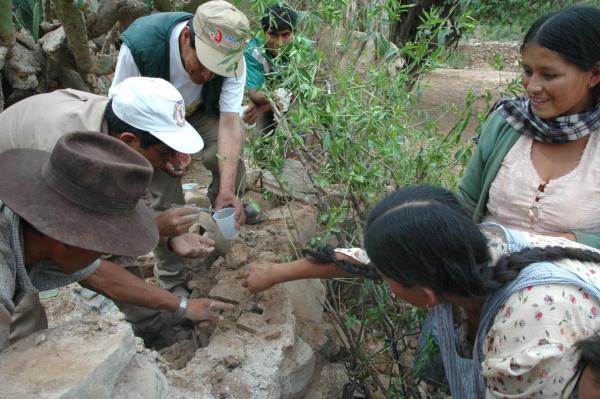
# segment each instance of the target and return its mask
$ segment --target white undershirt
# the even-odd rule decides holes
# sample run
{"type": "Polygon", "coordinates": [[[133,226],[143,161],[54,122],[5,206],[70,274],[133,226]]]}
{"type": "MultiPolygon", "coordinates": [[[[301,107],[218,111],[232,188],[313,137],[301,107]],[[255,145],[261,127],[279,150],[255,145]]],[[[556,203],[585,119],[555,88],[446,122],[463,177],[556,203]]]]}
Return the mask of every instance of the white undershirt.
{"type": "MultiPolygon", "coordinates": [[[[200,94],[202,86],[194,83],[189,77],[182,64],[179,49],[179,35],[188,22],[184,21],[176,25],[172,31],[169,42],[170,52],[170,82],[181,94],[186,105],[186,112],[189,116],[194,112],[200,103],[200,94]]],[[[220,112],[231,112],[240,113],[242,104],[246,77],[245,64],[243,71],[239,77],[226,78],[225,77],[219,101],[220,112]]],[[[111,88],[129,77],[141,76],[138,68],[128,47],[123,43],[119,52],[116,68],[111,88]]]]}

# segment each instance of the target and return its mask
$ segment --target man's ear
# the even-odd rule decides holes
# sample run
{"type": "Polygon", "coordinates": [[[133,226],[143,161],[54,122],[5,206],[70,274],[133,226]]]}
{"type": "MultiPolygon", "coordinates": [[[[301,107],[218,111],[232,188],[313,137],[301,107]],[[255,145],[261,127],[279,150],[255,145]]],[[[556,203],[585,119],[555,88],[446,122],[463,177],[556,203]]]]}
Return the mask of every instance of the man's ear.
{"type": "Polygon", "coordinates": [[[189,27],[187,26],[185,26],[181,33],[182,37],[186,43],[190,41],[191,36],[189,27]]]}
{"type": "Polygon", "coordinates": [[[139,139],[135,134],[128,132],[124,132],[119,134],[115,137],[117,138],[126,144],[132,147],[139,146],[139,139]]]}

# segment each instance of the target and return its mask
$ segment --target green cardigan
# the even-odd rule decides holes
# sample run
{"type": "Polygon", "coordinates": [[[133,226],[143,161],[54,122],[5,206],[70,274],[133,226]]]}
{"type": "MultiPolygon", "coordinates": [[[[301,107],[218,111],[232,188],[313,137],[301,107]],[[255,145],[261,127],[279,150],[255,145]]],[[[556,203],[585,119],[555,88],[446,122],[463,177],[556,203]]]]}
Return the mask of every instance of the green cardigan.
{"type": "MultiPolygon", "coordinates": [[[[459,184],[458,197],[469,213],[473,215],[473,219],[478,223],[482,220],[486,213],[490,187],[499,169],[504,158],[520,136],[496,110],[487,119],[482,127],[477,148],[465,171],[459,184]]],[[[600,249],[600,233],[585,233],[574,231],[577,242],[600,249]]]]}

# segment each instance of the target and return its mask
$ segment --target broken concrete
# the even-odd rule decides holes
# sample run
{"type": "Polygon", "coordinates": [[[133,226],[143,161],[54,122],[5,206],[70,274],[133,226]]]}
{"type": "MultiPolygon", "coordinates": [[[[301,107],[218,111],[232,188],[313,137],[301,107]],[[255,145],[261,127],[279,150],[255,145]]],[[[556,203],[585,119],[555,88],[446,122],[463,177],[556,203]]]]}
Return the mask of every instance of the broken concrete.
{"type": "Polygon", "coordinates": [[[55,56],[58,52],[64,45],[66,41],[66,37],[63,26],[59,28],[49,32],[41,38],[40,38],[39,42],[44,52],[47,56],[51,57],[55,56]]]}
{"type": "Polygon", "coordinates": [[[343,397],[344,392],[344,388],[349,381],[347,371],[343,364],[335,363],[331,363],[323,366],[317,376],[313,381],[304,399],[338,399],[343,397]]]}
{"type": "MultiPolygon", "coordinates": [[[[310,240],[317,232],[317,211],[313,207],[305,205],[300,207],[296,204],[288,207],[273,208],[269,213],[269,221],[281,226],[282,224],[285,228],[284,232],[289,233],[294,240],[294,244],[302,248],[306,246],[310,240]]],[[[289,237],[286,238],[289,243],[289,237]]],[[[279,231],[282,231],[280,226],[279,231]]]]}
{"type": "MultiPolygon", "coordinates": [[[[308,287],[300,285],[292,289],[281,285],[254,296],[241,286],[248,268],[244,262],[265,260],[280,261],[289,254],[290,248],[288,228],[302,236],[308,237],[307,226],[311,230],[316,224],[316,215],[311,207],[292,203],[284,210],[274,211],[275,218],[262,225],[244,227],[240,236],[234,243],[236,247],[233,256],[215,262],[211,268],[201,273],[192,272],[193,278],[188,284],[194,291],[193,297],[201,293],[236,305],[236,310],[222,313],[225,319],[203,333],[208,337],[198,348],[192,341],[181,342],[162,351],[160,365],[170,385],[166,387],[160,373],[151,359],[148,364],[134,358],[130,363],[134,370],[125,369],[120,372],[123,377],[113,382],[112,395],[120,399],[127,397],[169,398],[173,399],[190,398],[258,398],[301,398],[310,383],[315,363],[315,353],[306,342],[298,337],[297,313],[307,317],[302,326],[310,324],[310,316],[321,320],[323,312],[315,307],[318,301],[306,300],[306,296],[316,299],[323,288],[317,285],[308,287]],[[129,382],[136,378],[144,381],[144,387],[127,386],[126,375],[129,382]],[[301,304],[298,311],[294,311],[294,303],[301,304]],[[240,269],[231,269],[230,260],[240,269]],[[289,208],[298,222],[291,220],[289,208]],[[200,283],[200,279],[209,280],[213,283],[200,283]]],[[[71,308],[71,303],[57,302],[61,295],[53,300],[66,310],[71,308]]],[[[78,306],[72,312],[81,316],[82,308],[78,306]]],[[[48,343],[40,339],[37,343],[41,347],[48,343]]]]}
{"type": "Polygon", "coordinates": [[[322,304],[325,299],[325,288],[321,280],[315,279],[308,279],[306,280],[301,280],[284,283],[283,286],[292,302],[296,316],[306,320],[311,320],[315,322],[321,322],[323,317],[323,308],[322,304]]]}
{"type": "Polygon", "coordinates": [[[165,361],[169,364],[170,368],[175,370],[179,370],[185,367],[189,361],[193,358],[196,348],[194,342],[191,340],[182,340],[173,345],[165,348],[159,351],[159,353],[165,361]]]}
{"type": "Polygon", "coordinates": [[[262,175],[262,188],[271,193],[277,196],[285,197],[290,196],[307,204],[314,205],[318,203],[317,193],[303,164],[297,160],[288,158],[285,161],[281,176],[276,177],[268,171],[264,171],[262,175]]]}
{"type": "Polygon", "coordinates": [[[218,276],[217,284],[213,287],[209,293],[209,297],[218,300],[236,305],[241,304],[246,304],[250,302],[252,298],[252,296],[248,290],[241,285],[241,280],[236,278],[236,273],[232,272],[226,272],[218,276]]]}
{"type": "Polygon", "coordinates": [[[30,89],[37,89],[38,85],[38,81],[37,74],[42,70],[43,56],[42,50],[36,45],[33,50],[28,48],[17,41],[8,53],[7,62],[3,71],[5,77],[12,88],[25,90],[30,89]]]}
{"type": "MultiPolygon", "coordinates": [[[[203,385],[216,397],[275,399],[276,398],[294,398],[308,386],[312,372],[309,368],[315,365],[313,351],[304,343],[296,339],[296,322],[291,301],[282,287],[275,287],[255,297],[241,286],[241,279],[237,278],[239,271],[222,270],[217,277],[218,282],[209,295],[237,304],[237,308],[230,314],[224,314],[226,320],[218,324],[207,347],[199,349],[185,368],[179,371],[179,375],[185,382],[183,388],[189,389],[190,382],[203,385]],[[249,304],[255,301],[264,312],[260,314],[247,311],[249,304]],[[295,360],[286,363],[287,358],[295,360]]],[[[173,380],[176,385],[182,380],[173,380]]]]}
{"type": "Polygon", "coordinates": [[[302,398],[308,388],[308,384],[313,374],[315,363],[315,358],[312,348],[308,345],[300,338],[296,337],[295,345],[292,351],[286,355],[280,370],[281,375],[280,380],[282,397],[294,399],[297,398],[302,398]]]}
{"type": "Polygon", "coordinates": [[[142,354],[136,354],[131,362],[125,371],[121,376],[112,393],[111,399],[162,399],[168,396],[169,390],[169,384],[166,377],[152,361],[142,354]]]}
{"type": "Polygon", "coordinates": [[[136,345],[133,333],[129,325],[120,322],[89,320],[75,322],[35,333],[11,345],[0,353],[0,384],[3,398],[8,399],[36,398],[43,394],[44,398],[111,398],[113,389],[136,353],[136,345]],[[45,339],[39,339],[43,335],[45,339]]]}

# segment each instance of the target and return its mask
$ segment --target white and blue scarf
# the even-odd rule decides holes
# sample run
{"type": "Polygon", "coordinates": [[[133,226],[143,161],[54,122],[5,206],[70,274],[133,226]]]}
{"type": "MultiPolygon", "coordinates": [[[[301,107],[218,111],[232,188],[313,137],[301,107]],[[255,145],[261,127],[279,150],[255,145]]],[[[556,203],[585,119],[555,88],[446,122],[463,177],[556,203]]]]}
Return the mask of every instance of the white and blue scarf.
{"type": "Polygon", "coordinates": [[[542,119],[534,115],[530,106],[530,100],[526,97],[515,97],[499,100],[494,106],[513,128],[521,134],[543,142],[554,143],[562,143],[576,140],[586,136],[600,128],[600,101],[593,107],[583,112],[555,118],[551,119],[542,119]]]}

